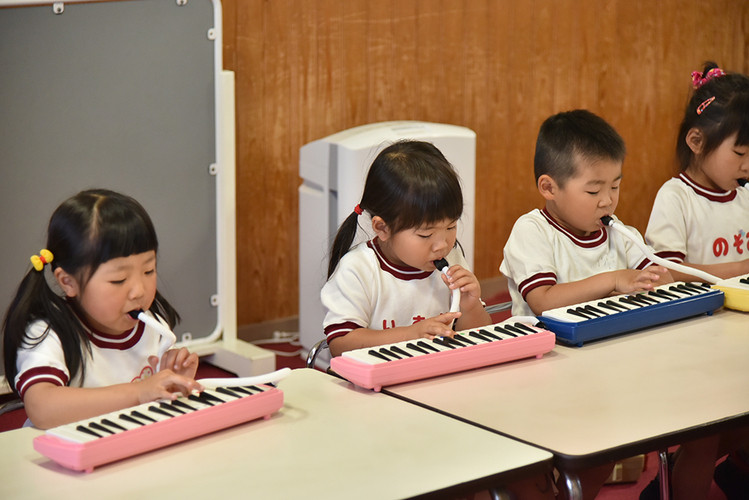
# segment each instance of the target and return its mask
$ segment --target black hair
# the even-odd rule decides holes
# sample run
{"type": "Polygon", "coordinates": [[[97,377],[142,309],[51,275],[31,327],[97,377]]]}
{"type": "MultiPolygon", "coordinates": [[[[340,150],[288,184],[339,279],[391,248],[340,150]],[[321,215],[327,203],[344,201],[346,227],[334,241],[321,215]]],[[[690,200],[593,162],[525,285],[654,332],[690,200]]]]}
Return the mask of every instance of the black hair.
{"type": "Polygon", "coordinates": [[[536,181],[542,175],[550,175],[561,187],[569,179],[577,174],[576,166],[577,160],[581,158],[593,161],[598,160],[612,160],[622,162],[626,154],[626,147],[622,138],[611,125],[598,116],[587,110],[572,110],[553,115],[545,120],[539,129],[534,158],[534,171],[536,181]]]}
{"type": "Polygon", "coordinates": [[[727,138],[737,132],[736,146],[749,145],[749,77],[736,73],[729,73],[722,76],[708,76],[709,71],[719,68],[716,62],[709,61],[704,64],[703,72],[698,78],[709,78],[706,82],[696,88],[689,99],[677,138],[676,153],[680,170],[686,170],[696,158],[686,141],[687,134],[693,128],[700,130],[703,136],[703,141],[700,157],[704,158],[716,149],[727,138]]]}
{"type": "MultiPolygon", "coordinates": [[[[51,270],[60,268],[76,278],[82,289],[101,264],[113,259],[158,249],[158,242],[153,224],[145,209],[133,198],[116,192],[103,189],[93,189],[81,192],[63,202],[53,213],[48,225],[46,249],[52,253],[51,270]]],[[[41,272],[31,268],[22,280],[8,309],[3,324],[3,340],[5,376],[14,392],[18,349],[39,343],[52,329],[60,339],[71,381],[78,372],[84,374],[84,349],[90,350],[88,335],[75,313],[76,303],[55,292],[48,284],[44,267],[41,272]],[[44,320],[48,325],[45,334],[37,340],[29,339],[26,331],[28,324],[36,320],[44,320]]],[[[157,292],[150,310],[165,319],[172,329],[180,318],[175,309],[157,292]]]]}
{"type": "MultiPolygon", "coordinates": [[[[421,141],[405,140],[394,143],[380,152],[369,169],[359,207],[371,215],[382,217],[392,234],[408,229],[447,219],[458,220],[463,213],[463,199],[459,178],[454,168],[439,150],[431,143],[421,141]]],[[[357,230],[358,214],[353,211],[339,228],[332,246],[328,269],[328,278],[332,275],[339,261],[349,251],[357,230]]]]}

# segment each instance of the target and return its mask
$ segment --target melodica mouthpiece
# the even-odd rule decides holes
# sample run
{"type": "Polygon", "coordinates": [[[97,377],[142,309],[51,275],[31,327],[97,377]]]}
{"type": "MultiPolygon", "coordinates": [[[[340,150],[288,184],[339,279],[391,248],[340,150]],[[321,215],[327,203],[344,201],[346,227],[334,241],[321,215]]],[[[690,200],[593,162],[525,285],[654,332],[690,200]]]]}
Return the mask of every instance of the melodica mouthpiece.
{"type": "Polygon", "coordinates": [[[741,186],[744,187],[749,181],[749,180],[748,180],[744,178],[739,178],[741,179],[737,179],[737,183],[741,186]]]}
{"type": "Polygon", "coordinates": [[[446,259],[442,258],[434,261],[433,262],[437,270],[441,270],[445,268],[449,267],[449,265],[446,259]]]}
{"type": "Polygon", "coordinates": [[[601,221],[604,225],[605,226],[609,226],[612,224],[613,220],[614,219],[610,216],[603,216],[602,218],[601,216],[601,221]]]}
{"type": "Polygon", "coordinates": [[[140,310],[133,310],[129,312],[128,311],[128,315],[135,320],[137,320],[139,319],[139,315],[144,311],[140,310]]]}

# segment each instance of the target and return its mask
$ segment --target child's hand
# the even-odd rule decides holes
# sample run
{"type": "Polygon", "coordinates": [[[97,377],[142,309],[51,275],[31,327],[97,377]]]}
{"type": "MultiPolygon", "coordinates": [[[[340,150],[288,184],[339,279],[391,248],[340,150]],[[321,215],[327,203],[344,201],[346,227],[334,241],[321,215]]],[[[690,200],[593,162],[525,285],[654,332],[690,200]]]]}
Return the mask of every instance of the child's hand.
{"type": "Polygon", "coordinates": [[[615,293],[625,294],[643,291],[651,290],[656,286],[674,281],[670,273],[665,267],[659,266],[651,266],[643,270],[622,270],[617,272],[615,282],[615,293]]]}
{"type": "Polygon", "coordinates": [[[409,327],[415,334],[412,338],[423,338],[432,339],[438,336],[448,336],[452,337],[455,332],[451,329],[453,321],[461,316],[462,312],[447,312],[431,318],[420,321],[409,327]]]}
{"type": "MultiPolygon", "coordinates": [[[[175,373],[186,377],[193,378],[196,374],[199,362],[198,356],[194,353],[190,353],[185,347],[178,349],[169,349],[162,357],[160,366],[160,370],[170,369],[175,373]]],[[[158,359],[154,356],[152,357],[156,359],[156,364],[158,364],[158,359]]]]}
{"type": "MultiPolygon", "coordinates": [[[[194,391],[202,392],[203,388],[198,382],[191,378],[176,374],[172,370],[167,368],[162,370],[150,377],[138,382],[139,392],[138,398],[141,404],[160,399],[175,400],[180,394],[187,396],[194,391]]],[[[148,361],[156,360],[156,356],[152,356],[148,361]]],[[[152,364],[155,370],[155,363],[152,364]]]]}
{"type": "Polygon", "coordinates": [[[447,272],[447,277],[443,272],[442,277],[443,281],[451,290],[459,288],[461,292],[460,307],[461,311],[468,311],[478,306],[483,308],[481,301],[481,290],[479,282],[475,275],[468,270],[458,265],[454,265],[449,268],[447,272]]]}

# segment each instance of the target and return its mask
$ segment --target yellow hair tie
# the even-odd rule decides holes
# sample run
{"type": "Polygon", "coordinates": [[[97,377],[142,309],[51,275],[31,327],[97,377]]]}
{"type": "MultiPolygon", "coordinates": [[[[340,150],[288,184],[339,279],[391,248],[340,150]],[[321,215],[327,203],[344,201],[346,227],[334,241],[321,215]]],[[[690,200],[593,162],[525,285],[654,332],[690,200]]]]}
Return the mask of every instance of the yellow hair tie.
{"type": "Polygon", "coordinates": [[[53,260],[53,255],[48,249],[43,249],[40,251],[40,255],[32,255],[30,258],[31,263],[36,271],[42,271],[45,264],[51,263],[53,260]]]}

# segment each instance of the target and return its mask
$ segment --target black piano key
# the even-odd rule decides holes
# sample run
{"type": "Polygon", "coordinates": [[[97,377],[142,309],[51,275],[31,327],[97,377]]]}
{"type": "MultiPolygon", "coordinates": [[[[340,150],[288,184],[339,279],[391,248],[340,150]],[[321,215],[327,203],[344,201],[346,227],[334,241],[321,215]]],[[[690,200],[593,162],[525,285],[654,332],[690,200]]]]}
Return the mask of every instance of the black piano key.
{"type": "Polygon", "coordinates": [[[76,430],[99,438],[103,437],[103,436],[86,427],[82,425],[78,425],[77,427],[76,425],[76,430]]]}
{"type": "Polygon", "coordinates": [[[237,386],[233,386],[228,388],[230,389],[230,390],[248,395],[252,395],[254,393],[252,392],[246,388],[237,386]]]}
{"type": "Polygon", "coordinates": [[[659,289],[657,290],[653,290],[652,292],[668,300],[675,300],[681,297],[675,294],[670,291],[663,289],[659,289]]]}
{"type": "Polygon", "coordinates": [[[89,427],[95,430],[108,433],[111,434],[115,434],[115,432],[96,422],[89,422],[89,427]]]}
{"type": "Polygon", "coordinates": [[[413,355],[405,351],[399,347],[395,345],[390,347],[390,350],[393,351],[402,356],[409,357],[409,358],[414,356],[413,355]]]}
{"type": "Polygon", "coordinates": [[[130,413],[130,415],[139,419],[147,420],[154,423],[157,422],[156,420],[150,417],[149,417],[142,413],[136,410],[135,410],[130,413]]]}
{"type": "Polygon", "coordinates": [[[369,354],[377,358],[381,359],[385,361],[390,361],[390,359],[384,356],[378,352],[373,349],[371,350],[369,350],[368,353],[369,354]]]}
{"type": "Polygon", "coordinates": [[[479,339],[485,342],[491,342],[492,340],[487,336],[482,335],[482,334],[477,331],[470,331],[469,335],[479,339]]]}
{"type": "Polygon", "coordinates": [[[602,308],[606,308],[611,310],[615,312],[624,312],[630,309],[623,305],[612,300],[606,300],[608,301],[598,303],[598,306],[602,308]]]}
{"type": "Polygon", "coordinates": [[[646,294],[642,293],[638,295],[641,299],[651,305],[657,304],[660,303],[660,302],[650,297],[646,294]]]}
{"type": "Polygon", "coordinates": [[[585,312],[582,308],[578,307],[579,308],[573,308],[567,309],[567,313],[578,316],[584,319],[593,319],[593,318],[590,314],[585,312]]]}
{"type": "Polygon", "coordinates": [[[120,414],[119,417],[121,419],[134,424],[142,426],[146,424],[139,420],[129,415],[125,414],[120,414]]]}
{"type": "Polygon", "coordinates": [[[498,333],[513,337],[517,337],[517,335],[511,331],[507,329],[507,325],[506,324],[502,326],[497,326],[494,328],[498,333]]]}
{"type": "Polygon", "coordinates": [[[647,306],[651,304],[646,300],[645,300],[643,296],[639,294],[635,294],[627,296],[627,298],[643,306],[647,306]]]}
{"type": "Polygon", "coordinates": [[[202,403],[208,406],[214,406],[214,403],[213,403],[201,394],[200,395],[190,394],[187,399],[198,402],[202,403]]]}
{"type": "Polygon", "coordinates": [[[224,387],[217,387],[215,390],[220,393],[223,394],[236,398],[241,398],[242,396],[233,391],[228,388],[224,387]]]}
{"type": "Polygon", "coordinates": [[[225,401],[210,393],[206,391],[205,391],[201,393],[201,397],[202,396],[208,400],[213,401],[219,403],[224,403],[225,401]]]}
{"type": "Polygon", "coordinates": [[[258,387],[254,385],[249,385],[251,386],[246,386],[247,389],[257,392],[264,392],[265,390],[265,389],[258,387]]]}
{"type": "Polygon", "coordinates": [[[410,342],[406,344],[406,347],[417,352],[421,354],[428,354],[428,351],[411,342],[410,342]]]}
{"type": "Polygon", "coordinates": [[[451,349],[455,349],[455,346],[451,345],[446,339],[450,338],[448,337],[434,337],[433,342],[439,345],[450,348],[451,349]]]}
{"type": "Polygon", "coordinates": [[[591,305],[587,305],[583,307],[586,311],[592,314],[597,317],[600,317],[608,315],[604,312],[599,310],[593,306],[591,305]]]}
{"type": "Polygon", "coordinates": [[[101,420],[101,423],[110,427],[112,427],[119,430],[123,431],[127,430],[125,428],[108,419],[105,418],[101,420]]]}
{"type": "Polygon", "coordinates": [[[174,415],[156,406],[153,405],[148,407],[148,409],[150,412],[159,414],[170,418],[174,417],[174,415]]]}
{"type": "Polygon", "coordinates": [[[421,340],[417,342],[418,346],[428,350],[430,350],[434,352],[440,352],[440,350],[431,345],[425,341],[421,340]]]}
{"type": "Polygon", "coordinates": [[[185,410],[191,411],[195,411],[198,409],[188,404],[183,401],[178,399],[179,400],[174,400],[172,403],[174,406],[179,407],[185,410]]]}
{"type": "Polygon", "coordinates": [[[523,336],[527,335],[527,332],[526,332],[521,329],[520,329],[513,325],[507,324],[508,325],[504,325],[505,330],[515,333],[518,335],[522,335],[523,336]]]}
{"type": "MultiPolygon", "coordinates": [[[[482,328],[478,330],[480,334],[487,336],[492,339],[497,340],[503,340],[498,336],[488,330],[484,328],[482,328]]],[[[496,326],[494,330],[498,332],[502,329],[498,326],[496,326]]]]}
{"type": "Polygon", "coordinates": [[[380,353],[386,356],[389,356],[395,359],[402,359],[400,356],[395,353],[392,352],[386,348],[383,347],[379,349],[380,353]]]}
{"type": "Polygon", "coordinates": [[[455,339],[468,344],[471,345],[476,345],[476,343],[471,340],[464,334],[456,334],[454,337],[455,339]]]}
{"type": "Polygon", "coordinates": [[[183,410],[178,408],[174,405],[163,402],[161,402],[160,404],[159,402],[159,407],[167,411],[170,411],[175,413],[176,414],[186,414],[183,410]]]}
{"type": "Polygon", "coordinates": [[[466,345],[457,339],[453,337],[444,337],[444,340],[451,345],[455,346],[456,347],[465,347],[466,345]]]}
{"type": "Polygon", "coordinates": [[[638,301],[632,299],[628,296],[626,297],[622,297],[618,299],[621,302],[637,307],[642,307],[642,303],[641,305],[638,301]]]}
{"type": "Polygon", "coordinates": [[[746,278],[741,278],[739,279],[739,283],[746,284],[744,285],[749,285],[749,277],[744,277],[746,278]]]}
{"type": "Polygon", "coordinates": [[[525,331],[531,334],[535,334],[536,330],[525,324],[518,322],[517,322],[513,325],[517,328],[525,331]]]}
{"type": "Polygon", "coordinates": [[[695,295],[695,292],[693,291],[681,284],[680,284],[672,286],[668,288],[671,290],[675,292],[690,296],[695,295]]]}
{"type": "Polygon", "coordinates": [[[684,284],[684,286],[699,293],[703,293],[705,290],[705,285],[707,284],[701,283],[696,283],[688,282],[684,284]]]}

